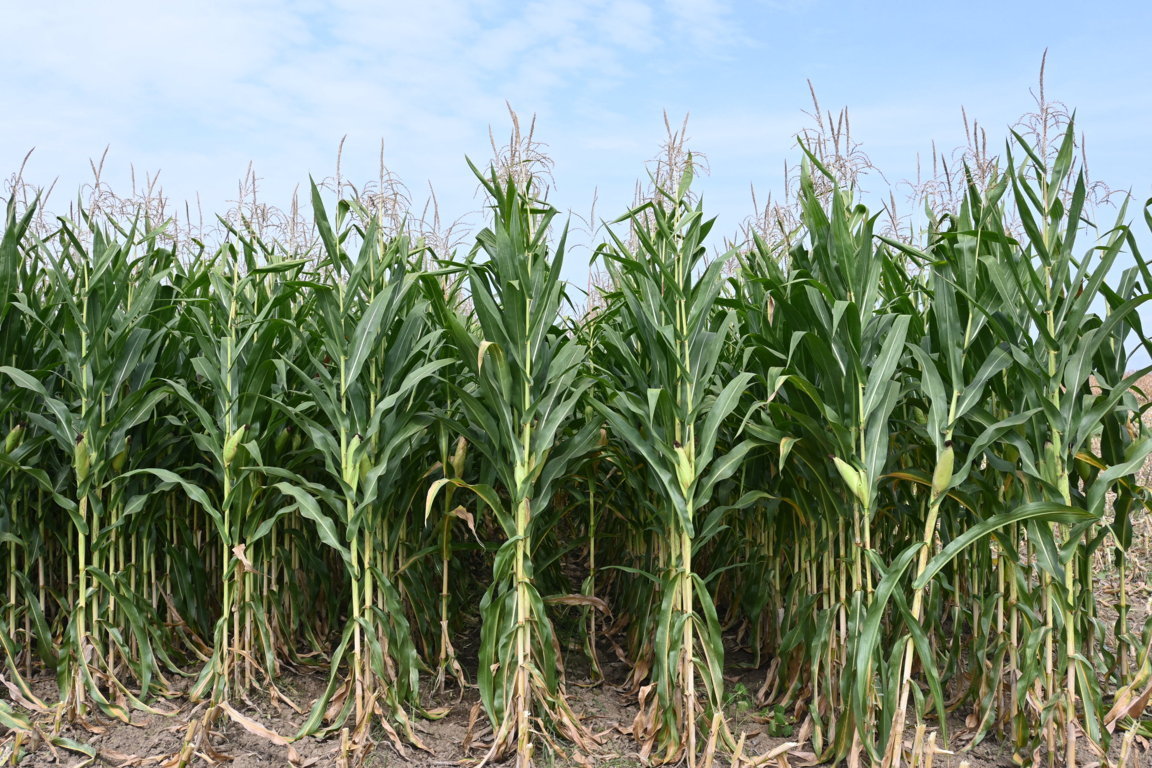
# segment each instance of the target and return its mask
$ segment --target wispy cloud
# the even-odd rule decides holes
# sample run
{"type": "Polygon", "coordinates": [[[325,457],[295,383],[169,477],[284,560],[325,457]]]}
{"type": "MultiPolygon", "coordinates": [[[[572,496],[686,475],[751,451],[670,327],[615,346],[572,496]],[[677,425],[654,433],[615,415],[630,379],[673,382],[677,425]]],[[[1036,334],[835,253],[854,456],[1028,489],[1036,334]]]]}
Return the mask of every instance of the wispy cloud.
{"type": "Polygon", "coordinates": [[[689,51],[669,51],[669,55],[712,55],[748,41],[735,16],[733,5],[725,0],[665,0],[678,36],[692,43],[689,51]]]}

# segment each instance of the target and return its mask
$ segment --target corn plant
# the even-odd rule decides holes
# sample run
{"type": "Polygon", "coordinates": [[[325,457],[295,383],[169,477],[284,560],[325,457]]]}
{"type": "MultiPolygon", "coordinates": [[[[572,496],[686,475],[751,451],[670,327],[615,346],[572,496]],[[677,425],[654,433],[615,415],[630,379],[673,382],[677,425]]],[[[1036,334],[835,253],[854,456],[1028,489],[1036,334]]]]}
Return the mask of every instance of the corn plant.
{"type": "Polygon", "coordinates": [[[1050,166],[1019,136],[1016,143],[1027,159],[1018,168],[1011,156],[1007,173],[1024,233],[1023,250],[989,266],[998,289],[997,301],[1021,306],[1026,313],[1017,327],[993,326],[1017,348],[1015,372],[1029,382],[1029,399],[1036,412],[1019,443],[1026,476],[1025,495],[1085,511],[1089,519],[1074,525],[1029,525],[1026,535],[1036,549],[1044,596],[1044,670],[1039,689],[1048,703],[1041,717],[1049,754],[1056,752],[1056,722],[1062,723],[1066,765],[1075,766],[1078,735],[1082,730],[1093,744],[1104,741],[1101,704],[1095,673],[1081,654],[1090,611],[1091,573],[1085,570],[1086,557],[1101,535],[1106,496],[1115,482],[1142,465],[1152,446],[1146,439],[1134,441],[1115,464],[1087,480],[1074,498],[1075,458],[1087,448],[1104,420],[1116,415],[1116,407],[1147,368],[1118,379],[1093,379],[1094,360],[1101,350],[1119,351],[1136,310],[1151,297],[1147,294],[1122,299],[1113,293],[1103,319],[1091,309],[1128,236],[1122,223],[1104,235],[1083,257],[1074,255],[1087,188],[1082,172],[1072,181],[1073,131],[1070,125],[1050,166]],[[1063,196],[1068,181],[1072,194],[1063,196]]]}
{"type": "Polygon", "coordinates": [[[435,373],[450,362],[436,353],[440,331],[429,326],[429,306],[411,269],[412,254],[408,239],[402,235],[387,239],[374,218],[361,233],[362,244],[356,259],[350,257],[343,244],[353,231],[328,224],[317,188],[312,189],[327,261],[320,266],[332,281],[317,288],[306,368],[289,362],[308,398],[291,413],[320,454],[327,478],[323,485],[293,474],[275,486],[295,501],[302,513],[317,523],[320,538],[339,553],[352,587],[347,626],[331,662],[330,682],[301,733],[317,731],[327,710],[333,705],[340,712],[327,727],[339,728],[351,712],[357,742],[366,738],[373,713],[383,711],[387,722],[401,724],[406,740],[420,744],[409,723],[406,708],[419,707],[418,660],[394,574],[399,564],[392,536],[403,528],[409,487],[401,462],[423,437],[432,419],[427,404],[439,388],[435,373]],[[347,679],[337,695],[344,654],[350,653],[347,679]]]}
{"type": "Polygon", "coordinates": [[[734,332],[735,312],[717,312],[717,301],[723,287],[723,258],[706,265],[704,240],[713,224],[686,198],[692,178],[690,163],[678,189],[661,192],[661,197],[629,213],[640,246],[634,253],[620,237],[601,252],[613,281],[608,310],[619,314],[619,324],[605,323],[602,332],[605,358],[600,363],[613,382],[608,403],[595,403],[614,435],[642,458],[641,469],[658,495],[652,510],[659,537],[661,571],[652,575],[660,589],[652,674],[654,689],[635,731],[644,744],[644,756],[654,749],[663,761],[673,761],[685,754],[692,766],[702,745],[697,741],[697,718],[704,712],[717,730],[722,698],[723,645],[714,602],[702,577],[694,570],[694,556],[719,528],[723,513],[751,502],[755,495],[715,508],[704,518],[717,487],[734,473],[755,443],[746,438],[717,452],[723,424],[740,404],[751,374],[732,369],[723,357],[734,332]],[[704,686],[702,703],[696,687],[698,672],[704,686]]]}
{"type": "MultiPolygon", "coordinates": [[[[469,366],[470,384],[453,388],[461,419],[454,424],[472,449],[485,456],[494,483],[469,486],[495,517],[506,538],[494,557],[492,581],[479,607],[483,618],[478,679],[482,700],[496,731],[490,753],[494,757],[515,750],[518,766],[532,762],[538,723],[558,728],[579,745],[587,743],[588,735],[564,697],[553,627],[534,579],[534,557],[541,520],[546,520],[555,483],[591,446],[598,424],[585,424],[574,434],[567,434],[583,392],[591,385],[581,369],[585,352],[572,338],[557,332],[556,322],[565,293],[559,276],[564,254],[564,235],[552,251],[547,240],[555,209],[531,197],[532,185],[477,173],[492,200],[493,224],[479,235],[475,258],[460,267],[467,275],[479,339],[442,299],[439,311],[461,359],[469,366]]],[[[439,489],[464,482],[447,476],[436,482],[427,496],[430,508],[439,489]]]]}
{"type": "Polygon", "coordinates": [[[10,366],[0,368],[12,383],[36,395],[44,412],[31,413],[30,420],[48,435],[69,466],[69,489],[46,488],[71,520],[68,605],[69,621],[55,668],[62,693],[61,714],[73,719],[85,717],[91,701],[107,714],[127,721],[126,704],[149,710],[139,697],[151,698],[156,659],[150,651],[154,630],[153,617],[135,610],[140,605],[119,578],[123,566],[122,509],[107,491],[115,475],[122,470],[131,429],[150,418],[155,407],[166,395],[152,371],[155,359],[149,350],[158,340],[158,329],[147,323],[165,274],[161,268],[166,252],[150,246],[156,232],[139,233],[135,226],[111,236],[93,223],[87,242],[67,223],[57,233],[60,244],[58,255],[37,247],[32,254],[46,259],[53,303],[45,307],[54,332],[47,337],[48,367],[58,364],[60,375],[50,391],[35,373],[10,366]],[[127,688],[117,670],[130,669],[140,687],[135,693],[127,688]],[[130,653],[130,636],[140,653],[130,653]]]}

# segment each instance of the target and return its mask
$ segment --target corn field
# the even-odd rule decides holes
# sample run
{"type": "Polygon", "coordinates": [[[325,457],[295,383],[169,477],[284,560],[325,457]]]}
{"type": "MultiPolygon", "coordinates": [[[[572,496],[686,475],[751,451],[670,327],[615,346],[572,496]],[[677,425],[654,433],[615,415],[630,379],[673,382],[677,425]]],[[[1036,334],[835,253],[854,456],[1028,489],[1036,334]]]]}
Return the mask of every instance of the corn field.
{"type": "Polygon", "coordinates": [[[596,755],[600,736],[570,696],[574,686],[615,685],[639,705],[628,731],[643,762],[711,766],[713,759],[757,766],[726,707],[726,675],[736,659],[760,671],[756,705],[780,713],[815,761],[900,768],[928,729],[953,749],[997,741],[1019,766],[1115,764],[1119,751],[1152,734],[1152,629],[1129,554],[1150,498],[1138,475],[1152,446],[1138,364],[1152,349],[1140,325],[1152,278],[1133,227],[1152,226],[1150,210],[1093,209],[1070,126],[1049,152],[1014,134],[1002,164],[978,180],[969,173],[954,206],[929,208],[918,236],[878,232],[877,219],[815,154],[805,157],[792,220],[720,253],[693,184],[692,164],[605,230],[593,260],[605,277],[587,312],[561,277],[568,235],[531,177],[477,170],[491,213],[471,248],[441,250],[351,198],[334,203],[312,186],[317,247],[299,250],[235,224],[218,245],[167,236],[164,221],[89,212],[35,228],[36,208],[9,199],[0,259],[0,550],[3,572],[0,754],[9,765],[40,743],[94,761],[99,755],[65,728],[161,714],[186,727],[169,767],[225,758],[213,749],[216,730],[230,720],[288,747],[303,737],[340,738],[340,760],[355,763],[380,741],[407,755],[425,748],[418,726],[472,687],[479,693],[476,759],[529,765],[562,754],[596,755]],[[297,733],[274,733],[242,712],[255,695],[285,702],[299,713],[297,733]],[[316,700],[294,701],[282,678],[302,669],[325,679],[316,700]],[[624,677],[606,675],[608,656],[627,662],[624,677]]]}

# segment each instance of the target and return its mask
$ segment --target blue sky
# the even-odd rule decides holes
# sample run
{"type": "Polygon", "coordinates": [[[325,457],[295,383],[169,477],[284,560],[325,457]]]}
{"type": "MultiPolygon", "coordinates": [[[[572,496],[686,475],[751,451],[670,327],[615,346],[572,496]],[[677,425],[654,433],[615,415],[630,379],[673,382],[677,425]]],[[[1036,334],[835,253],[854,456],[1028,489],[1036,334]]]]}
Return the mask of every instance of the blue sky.
{"type": "MultiPolygon", "coordinates": [[[[824,109],[850,108],[854,136],[891,183],[915,177],[917,158],[963,143],[962,105],[998,148],[1018,115],[1030,109],[1042,53],[1048,48],[1047,93],[1078,111],[1093,175],[1144,200],[1152,195],[1152,62],[1149,53],[1152,5],[1134,2],[1097,4],[1089,14],[1080,2],[875,3],[816,0],[574,0],[567,2],[473,2],[432,0],[422,3],[286,0],[106,0],[102,3],[63,1],[7,6],[0,35],[0,176],[15,171],[28,149],[36,148],[24,176],[37,185],[58,180],[54,200],[60,205],[90,179],[89,160],[110,147],[104,180],[127,191],[131,165],[139,178],[154,172],[173,201],[199,196],[207,212],[225,209],[251,161],[265,201],[284,204],[297,184],[334,174],[337,145],[347,135],[341,171],[355,183],[375,179],[381,139],[386,163],[406,184],[418,208],[432,184],[446,220],[480,207],[464,157],[489,158],[489,126],[503,139],[509,129],[505,101],[525,117],[537,115],[537,135],[555,161],[553,203],[586,216],[596,191],[600,218],[623,212],[664,134],[663,110],[677,123],[688,112],[690,146],[706,153],[712,173],[698,185],[721,233],[733,233],[751,209],[750,184],[763,196],[782,187],[784,162],[798,160],[795,133],[811,124],[807,79],[812,79],[824,109]]],[[[582,284],[585,257],[573,256],[568,276],[582,284]]],[[[869,191],[886,191],[886,181],[874,176],[863,181],[869,191]]]]}

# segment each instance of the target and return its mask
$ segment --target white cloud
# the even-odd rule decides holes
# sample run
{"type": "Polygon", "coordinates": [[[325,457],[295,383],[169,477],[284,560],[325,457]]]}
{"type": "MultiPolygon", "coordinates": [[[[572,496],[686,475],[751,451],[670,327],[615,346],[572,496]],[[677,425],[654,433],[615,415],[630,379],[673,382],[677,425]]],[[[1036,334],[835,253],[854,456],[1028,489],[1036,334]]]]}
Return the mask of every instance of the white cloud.
{"type": "Polygon", "coordinates": [[[130,161],[166,168],[164,176],[182,192],[222,186],[210,175],[242,172],[246,156],[275,184],[330,161],[338,138],[347,133],[374,153],[378,137],[384,136],[393,155],[421,174],[435,175],[450,166],[460,173],[462,155],[486,147],[488,122],[505,123],[504,100],[543,117],[565,107],[572,89],[610,89],[628,74],[619,54],[650,49],[656,39],[652,9],[639,0],[603,0],[581,3],[503,3],[495,10],[462,0],[441,0],[404,6],[354,0],[325,3],[258,0],[151,3],[138,0],[116,0],[97,5],[75,2],[10,10],[0,40],[0,63],[11,75],[0,88],[0,102],[8,114],[24,116],[0,125],[0,162],[13,167],[30,145],[41,147],[31,167],[76,182],[88,158],[112,143],[111,165],[130,161]],[[174,179],[171,170],[191,171],[191,178],[174,179]]]}
{"type": "Polygon", "coordinates": [[[678,32],[693,44],[690,50],[672,50],[667,53],[672,56],[695,57],[701,55],[715,55],[734,45],[741,45],[746,42],[745,35],[733,17],[733,11],[729,3],[724,0],[666,0],[666,4],[678,32]]]}

